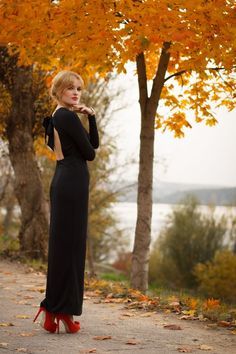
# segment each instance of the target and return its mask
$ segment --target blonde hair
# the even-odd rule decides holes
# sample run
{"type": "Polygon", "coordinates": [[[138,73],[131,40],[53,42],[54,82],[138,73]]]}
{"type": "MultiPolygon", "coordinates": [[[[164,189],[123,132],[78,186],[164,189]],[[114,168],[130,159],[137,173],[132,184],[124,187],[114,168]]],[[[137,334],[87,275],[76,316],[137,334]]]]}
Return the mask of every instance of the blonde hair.
{"type": "Polygon", "coordinates": [[[50,94],[53,99],[58,100],[62,94],[64,90],[70,86],[75,78],[79,80],[81,83],[82,88],[84,88],[84,82],[81,76],[75,72],[66,70],[62,70],[64,71],[61,71],[53,78],[50,90],[50,94]]]}

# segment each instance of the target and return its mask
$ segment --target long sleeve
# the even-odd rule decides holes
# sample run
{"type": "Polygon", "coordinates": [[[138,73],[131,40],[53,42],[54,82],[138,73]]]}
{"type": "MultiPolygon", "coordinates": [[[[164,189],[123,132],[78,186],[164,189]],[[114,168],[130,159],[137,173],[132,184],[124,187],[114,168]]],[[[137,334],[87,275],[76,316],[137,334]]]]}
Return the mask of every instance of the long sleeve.
{"type": "Polygon", "coordinates": [[[89,138],[91,145],[92,143],[93,148],[97,149],[99,146],[99,136],[96,121],[96,119],[94,115],[88,115],[89,125],[89,138]]]}
{"type": "Polygon", "coordinates": [[[59,114],[62,112],[57,112],[57,121],[59,124],[60,128],[61,128],[73,139],[77,146],[83,158],[90,161],[94,160],[96,154],[94,148],[91,143],[80,120],[75,113],[66,109],[64,109],[63,114],[59,114]]]}

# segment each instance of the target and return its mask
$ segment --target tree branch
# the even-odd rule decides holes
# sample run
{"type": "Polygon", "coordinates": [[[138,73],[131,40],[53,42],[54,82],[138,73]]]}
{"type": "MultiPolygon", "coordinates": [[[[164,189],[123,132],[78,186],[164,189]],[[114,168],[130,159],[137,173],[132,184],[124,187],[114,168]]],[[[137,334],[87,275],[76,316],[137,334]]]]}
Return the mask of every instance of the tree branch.
{"type": "Polygon", "coordinates": [[[142,52],[136,56],[136,62],[138,78],[139,88],[139,101],[141,109],[145,110],[142,113],[143,115],[146,109],[146,105],[148,97],[147,82],[146,67],[144,53],[142,52]]]}
{"type": "MultiPolygon", "coordinates": [[[[151,95],[148,104],[150,108],[150,110],[154,110],[154,114],[156,112],[161,93],[164,84],[164,80],[166,72],[168,67],[170,56],[169,49],[172,43],[168,42],[164,42],[159,62],[157,71],[155,77],[153,81],[153,87],[152,85],[151,95]]],[[[150,112],[151,116],[153,112],[152,113],[150,112]]]]}
{"type": "Polygon", "coordinates": [[[164,79],[164,83],[168,80],[172,78],[173,77],[179,76],[186,72],[188,70],[183,70],[181,71],[180,71],[171,75],[164,79]]]}
{"type": "MultiPolygon", "coordinates": [[[[188,70],[182,70],[171,75],[166,78],[165,78],[164,82],[165,82],[173,77],[175,77],[181,75],[186,72],[188,71],[192,71],[192,69],[188,70]]],[[[213,67],[211,68],[205,68],[204,71],[213,70],[215,71],[226,70],[224,67],[213,67]]],[[[231,67],[234,68],[236,68],[236,66],[231,67]]]]}

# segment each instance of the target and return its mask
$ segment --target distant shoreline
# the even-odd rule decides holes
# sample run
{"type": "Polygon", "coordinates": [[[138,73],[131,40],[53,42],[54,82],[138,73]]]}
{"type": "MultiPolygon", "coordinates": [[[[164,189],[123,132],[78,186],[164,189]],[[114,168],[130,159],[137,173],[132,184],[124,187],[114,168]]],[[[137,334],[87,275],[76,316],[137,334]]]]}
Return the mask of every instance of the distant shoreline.
{"type": "MultiPolygon", "coordinates": [[[[181,204],[182,200],[189,194],[193,195],[197,198],[200,205],[231,206],[233,207],[236,206],[236,187],[212,187],[200,185],[183,184],[164,182],[158,182],[154,183],[153,190],[153,203],[164,204],[181,204]]],[[[137,182],[131,181],[122,181],[112,187],[119,187],[119,191],[120,190],[125,192],[119,196],[118,201],[123,202],[137,202],[137,182]]]]}

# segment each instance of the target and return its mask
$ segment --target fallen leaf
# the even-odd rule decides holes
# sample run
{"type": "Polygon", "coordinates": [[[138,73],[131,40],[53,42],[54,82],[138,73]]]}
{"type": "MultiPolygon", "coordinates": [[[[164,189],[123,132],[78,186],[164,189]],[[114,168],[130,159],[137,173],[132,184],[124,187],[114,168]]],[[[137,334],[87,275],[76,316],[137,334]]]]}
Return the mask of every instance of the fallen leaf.
{"type": "Polygon", "coordinates": [[[170,303],[169,302],[169,306],[173,307],[177,307],[181,305],[180,304],[178,301],[174,301],[170,303]]]}
{"type": "Polygon", "coordinates": [[[24,332],[20,333],[20,336],[25,337],[30,337],[34,336],[34,333],[30,332],[24,332]]]}
{"type": "Polygon", "coordinates": [[[98,340],[105,340],[113,338],[110,336],[96,336],[94,337],[93,338],[93,339],[98,340]]]}
{"type": "MultiPolygon", "coordinates": [[[[45,288],[43,287],[32,287],[32,286],[31,284],[29,289],[27,289],[28,291],[37,292],[44,293],[45,292],[45,288]]],[[[29,287],[29,285],[28,285],[24,285],[22,286],[29,287]]]]}
{"type": "Polygon", "coordinates": [[[231,322],[225,321],[221,320],[223,321],[219,321],[218,324],[217,322],[218,326],[225,327],[230,327],[231,326],[231,322]]]}
{"type": "Polygon", "coordinates": [[[0,348],[8,348],[8,343],[4,342],[0,342],[0,348]]]}
{"type": "Polygon", "coordinates": [[[3,327],[14,326],[14,324],[10,322],[6,323],[2,322],[4,323],[0,323],[0,326],[3,327]]]}
{"type": "Polygon", "coordinates": [[[16,348],[17,353],[18,352],[21,352],[26,353],[27,351],[27,349],[25,348],[16,348]]]}
{"type": "Polygon", "coordinates": [[[93,291],[88,291],[88,289],[85,293],[85,296],[90,297],[99,296],[93,291]]]}
{"type": "Polygon", "coordinates": [[[179,351],[177,352],[186,353],[192,353],[192,349],[185,347],[180,347],[176,349],[179,351]]]}
{"type": "Polygon", "coordinates": [[[184,310],[181,312],[185,315],[194,316],[194,315],[196,311],[194,310],[184,310]]]}
{"type": "Polygon", "coordinates": [[[16,304],[25,305],[31,305],[28,301],[24,300],[20,300],[15,302],[16,304]]]}
{"type": "Polygon", "coordinates": [[[92,348],[90,349],[84,349],[80,351],[79,350],[79,354],[95,353],[96,353],[97,349],[96,351],[96,348],[92,348]]]}
{"type": "Polygon", "coordinates": [[[136,345],[140,343],[140,342],[134,339],[130,339],[126,341],[125,344],[130,345],[136,345]]]}
{"type": "Polygon", "coordinates": [[[37,291],[41,293],[44,293],[45,292],[45,288],[44,287],[42,288],[38,288],[37,291]]]}
{"type": "Polygon", "coordinates": [[[22,284],[23,287],[27,288],[31,288],[32,286],[32,284],[22,284]]]}
{"type": "Polygon", "coordinates": [[[30,316],[26,315],[16,315],[15,317],[19,319],[26,319],[30,318],[30,316]]]}
{"type": "Polygon", "coordinates": [[[124,301],[124,299],[120,298],[107,298],[102,302],[107,303],[123,303],[124,301]]]}
{"type": "Polygon", "coordinates": [[[34,296],[28,295],[23,296],[24,299],[34,299],[34,296]]]}
{"type": "Polygon", "coordinates": [[[164,325],[164,329],[165,328],[172,330],[181,330],[183,329],[179,326],[175,324],[167,324],[169,325],[164,325]]]}
{"type": "Polygon", "coordinates": [[[180,317],[180,320],[191,320],[196,319],[196,317],[194,318],[193,316],[189,315],[184,315],[180,317]]]}
{"type": "Polygon", "coordinates": [[[140,317],[151,317],[153,314],[153,312],[146,312],[148,313],[141,314],[140,317]]]}
{"type": "Polygon", "coordinates": [[[136,316],[132,313],[126,312],[127,313],[122,313],[121,316],[125,316],[130,317],[136,316]]]}
{"type": "Polygon", "coordinates": [[[217,329],[217,324],[215,323],[209,323],[211,324],[207,324],[206,327],[209,328],[213,329],[217,329]]]}
{"type": "Polygon", "coordinates": [[[199,346],[199,349],[202,350],[208,351],[213,350],[213,347],[208,345],[203,344],[199,346]]]}
{"type": "Polygon", "coordinates": [[[231,333],[235,335],[236,335],[236,330],[232,330],[231,333]]]}

